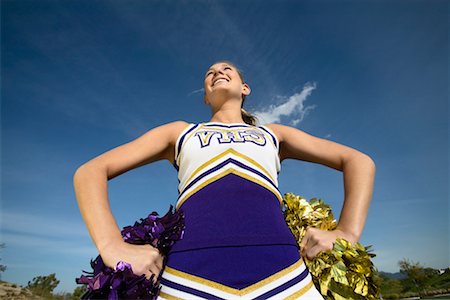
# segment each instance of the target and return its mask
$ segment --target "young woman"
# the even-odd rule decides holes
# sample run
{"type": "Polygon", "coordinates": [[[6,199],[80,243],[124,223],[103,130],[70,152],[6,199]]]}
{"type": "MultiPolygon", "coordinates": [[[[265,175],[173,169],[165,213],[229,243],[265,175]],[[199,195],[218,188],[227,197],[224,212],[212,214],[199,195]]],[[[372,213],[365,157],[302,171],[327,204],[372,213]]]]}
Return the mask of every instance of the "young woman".
{"type": "Polygon", "coordinates": [[[217,61],[206,71],[204,81],[204,102],[211,107],[211,121],[199,123],[176,121],[155,128],[134,140],[102,154],[79,167],[74,176],[74,184],[80,211],[95,244],[106,265],[114,268],[119,260],[131,263],[134,274],[157,275],[162,271],[160,299],[324,299],[314,285],[302,257],[313,259],[320,251],[331,250],[337,237],[341,237],[353,242],[358,241],[363,229],[373,190],[375,164],[369,156],[347,146],[313,136],[295,128],[278,124],[257,125],[255,118],[243,109],[244,99],[252,92],[236,65],[228,61],[217,61]],[[172,247],[163,270],[163,258],[157,249],[149,245],[134,245],[124,242],[110,209],[107,197],[107,181],[130,170],[162,159],[168,160],[178,171],[179,191],[176,208],[185,211],[185,235],[172,247]],[[281,161],[288,158],[318,163],[343,172],[345,193],[344,203],[336,231],[326,231],[310,228],[299,246],[284,220],[281,208],[282,196],[278,188],[277,177],[281,169],[281,161]]]}

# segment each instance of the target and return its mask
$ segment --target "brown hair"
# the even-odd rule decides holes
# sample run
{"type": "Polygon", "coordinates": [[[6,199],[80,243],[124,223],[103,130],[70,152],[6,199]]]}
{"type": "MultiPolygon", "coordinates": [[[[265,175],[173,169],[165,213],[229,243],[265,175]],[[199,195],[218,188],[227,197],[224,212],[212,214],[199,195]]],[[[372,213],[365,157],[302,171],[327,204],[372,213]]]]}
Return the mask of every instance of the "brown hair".
{"type": "MultiPolygon", "coordinates": [[[[251,125],[255,126],[256,125],[257,117],[251,114],[244,109],[243,106],[246,96],[247,95],[242,95],[241,112],[242,119],[243,119],[245,123],[251,125]]],[[[220,60],[213,63],[216,64],[222,62],[231,65],[235,68],[238,73],[242,83],[245,83],[244,77],[242,71],[237,66],[237,65],[227,60],[220,60]]]]}

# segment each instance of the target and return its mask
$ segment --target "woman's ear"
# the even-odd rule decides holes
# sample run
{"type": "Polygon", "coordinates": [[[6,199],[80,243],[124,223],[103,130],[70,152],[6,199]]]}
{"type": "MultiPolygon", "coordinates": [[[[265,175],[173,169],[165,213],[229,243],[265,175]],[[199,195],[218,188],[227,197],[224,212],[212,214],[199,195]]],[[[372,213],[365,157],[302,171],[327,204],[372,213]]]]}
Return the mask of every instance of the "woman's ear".
{"type": "Polygon", "coordinates": [[[206,96],[206,92],[204,95],[204,101],[205,105],[209,105],[209,103],[206,96]]]}
{"type": "Polygon", "coordinates": [[[242,89],[242,95],[243,93],[246,97],[247,96],[251,93],[251,89],[249,85],[246,83],[244,83],[242,89]]]}

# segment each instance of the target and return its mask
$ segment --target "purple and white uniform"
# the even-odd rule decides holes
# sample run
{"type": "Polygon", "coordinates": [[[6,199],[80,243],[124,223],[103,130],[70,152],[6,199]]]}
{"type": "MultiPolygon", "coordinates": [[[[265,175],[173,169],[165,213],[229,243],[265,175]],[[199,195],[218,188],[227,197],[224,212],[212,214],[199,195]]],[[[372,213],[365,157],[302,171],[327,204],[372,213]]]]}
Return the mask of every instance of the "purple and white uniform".
{"type": "Polygon", "coordinates": [[[158,299],[324,299],[313,285],[311,275],[299,253],[299,247],[292,233],[286,223],[281,208],[282,196],[279,190],[277,177],[281,168],[279,156],[279,141],[271,129],[264,125],[254,126],[243,123],[230,123],[209,122],[205,123],[190,123],[182,132],[176,141],[174,167],[178,170],[179,194],[175,209],[181,208],[185,215],[185,230],[183,238],[175,243],[167,256],[168,260],[161,278],[162,287],[158,299]]]}

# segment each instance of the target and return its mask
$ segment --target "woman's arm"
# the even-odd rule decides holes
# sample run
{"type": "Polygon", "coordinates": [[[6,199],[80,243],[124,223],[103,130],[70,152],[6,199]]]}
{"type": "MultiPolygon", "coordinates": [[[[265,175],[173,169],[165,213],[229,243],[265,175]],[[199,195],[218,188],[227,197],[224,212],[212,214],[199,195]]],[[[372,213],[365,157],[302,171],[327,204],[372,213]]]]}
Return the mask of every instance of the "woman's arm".
{"type": "MultiPolygon", "coordinates": [[[[177,134],[189,123],[182,121],[171,122],[150,130],[141,136],[132,141],[117,147],[102,154],[85,163],[76,170],[73,180],[77,200],[82,217],[86,224],[90,235],[100,254],[107,265],[114,268],[116,263],[121,259],[120,255],[125,255],[116,252],[119,246],[128,247],[124,243],[120,230],[113,216],[109,205],[107,187],[107,181],[128,171],[146,164],[163,159],[173,161],[174,147],[177,134]]],[[[148,251],[148,247],[141,247],[141,251],[148,251]]],[[[136,271],[137,267],[132,269],[136,271]]]]}
{"type": "Polygon", "coordinates": [[[374,178],[376,169],[374,161],[367,155],[357,150],[335,142],[313,136],[299,129],[279,124],[268,124],[267,126],[274,131],[278,138],[280,143],[280,160],[288,158],[318,163],[343,172],[345,193],[343,206],[336,230],[332,232],[326,232],[310,228],[302,241],[303,248],[312,257],[316,255],[320,250],[331,249],[333,243],[337,237],[342,237],[351,242],[358,242],[364,227],[373,191],[374,178]]]}

